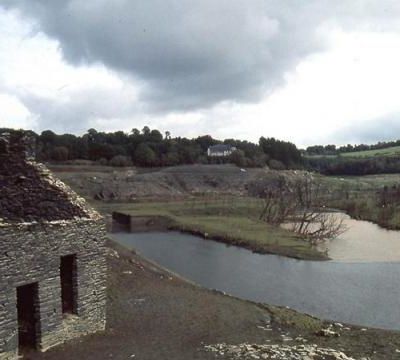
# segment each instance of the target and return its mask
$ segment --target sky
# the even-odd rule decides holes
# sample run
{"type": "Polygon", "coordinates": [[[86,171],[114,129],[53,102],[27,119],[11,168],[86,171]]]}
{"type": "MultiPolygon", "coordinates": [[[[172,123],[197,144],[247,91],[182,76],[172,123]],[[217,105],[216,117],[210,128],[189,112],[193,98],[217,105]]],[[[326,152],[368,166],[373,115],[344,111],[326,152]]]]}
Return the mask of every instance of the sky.
{"type": "Polygon", "coordinates": [[[372,143],[400,138],[400,1],[394,0],[166,0],[0,0],[0,127],[28,128],[38,132],[49,129],[59,133],[81,134],[92,128],[102,131],[141,129],[146,125],[179,136],[193,137],[208,134],[216,138],[235,138],[257,142],[260,136],[277,138],[293,142],[301,147],[316,144],[372,143]]]}

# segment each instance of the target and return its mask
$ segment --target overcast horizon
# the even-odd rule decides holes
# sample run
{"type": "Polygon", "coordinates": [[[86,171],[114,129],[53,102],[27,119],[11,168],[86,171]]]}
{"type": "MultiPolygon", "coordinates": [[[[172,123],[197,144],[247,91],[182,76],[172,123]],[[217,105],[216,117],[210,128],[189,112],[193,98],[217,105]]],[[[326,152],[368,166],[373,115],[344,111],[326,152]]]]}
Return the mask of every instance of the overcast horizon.
{"type": "Polygon", "coordinates": [[[276,138],[292,142],[301,147],[318,144],[376,143],[400,138],[400,103],[397,98],[400,88],[400,3],[393,0],[350,0],[339,2],[324,0],[293,1],[261,0],[221,0],[217,1],[161,0],[134,1],[76,0],[2,0],[0,6],[0,127],[26,128],[39,132],[49,129],[57,133],[81,134],[92,128],[103,131],[142,129],[145,125],[176,136],[195,137],[208,134],[218,139],[235,138],[257,142],[260,136],[276,138]]]}

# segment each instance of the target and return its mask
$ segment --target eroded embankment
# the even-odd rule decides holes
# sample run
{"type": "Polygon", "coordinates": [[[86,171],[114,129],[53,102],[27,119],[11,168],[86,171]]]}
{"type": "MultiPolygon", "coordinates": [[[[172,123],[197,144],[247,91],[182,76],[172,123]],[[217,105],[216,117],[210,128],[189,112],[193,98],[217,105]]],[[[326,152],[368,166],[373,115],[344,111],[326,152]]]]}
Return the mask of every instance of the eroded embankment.
{"type": "Polygon", "coordinates": [[[296,178],[302,172],[294,171],[276,171],[265,168],[242,169],[232,165],[188,165],[163,168],[144,172],[140,169],[132,169],[126,170],[119,168],[111,168],[112,171],[100,171],[95,168],[91,171],[85,167],[85,172],[61,166],[50,167],[57,175],[61,179],[72,187],[81,195],[88,199],[93,199],[103,201],[115,201],[124,202],[135,201],[139,199],[176,199],[213,194],[238,196],[247,195],[254,182],[267,181],[272,183],[282,176],[288,178],[296,178]]]}

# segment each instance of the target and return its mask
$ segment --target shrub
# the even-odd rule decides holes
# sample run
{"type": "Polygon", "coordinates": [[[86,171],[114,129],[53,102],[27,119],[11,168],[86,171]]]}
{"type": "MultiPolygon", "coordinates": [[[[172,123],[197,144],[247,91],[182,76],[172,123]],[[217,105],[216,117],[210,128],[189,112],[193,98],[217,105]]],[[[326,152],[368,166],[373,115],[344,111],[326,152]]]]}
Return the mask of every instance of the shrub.
{"type": "Polygon", "coordinates": [[[109,164],[109,163],[107,159],[105,158],[101,158],[98,160],[98,164],[104,166],[110,165],[109,164]]]}
{"type": "Polygon", "coordinates": [[[270,159],[268,163],[269,167],[274,170],[285,170],[286,168],[286,167],[281,161],[273,159],[270,159]]]}
{"type": "Polygon", "coordinates": [[[115,156],[110,160],[109,165],[117,167],[121,167],[130,166],[132,165],[132,162],[130,158],[126,156],[120,155],[116,155],[118,156],[115,156]]]}

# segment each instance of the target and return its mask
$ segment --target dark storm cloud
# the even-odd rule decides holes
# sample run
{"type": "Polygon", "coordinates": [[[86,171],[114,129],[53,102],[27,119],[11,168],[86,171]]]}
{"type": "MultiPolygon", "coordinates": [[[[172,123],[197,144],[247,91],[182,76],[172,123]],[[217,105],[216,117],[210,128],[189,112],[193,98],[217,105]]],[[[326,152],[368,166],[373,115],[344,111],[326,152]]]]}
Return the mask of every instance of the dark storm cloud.
{"type": "Polygon", "coordinates": [[[204,0],[200,1],[176,0],[149,0],[143,1],[121,0],[116,1],[38,0],[5,0],[3,6],[19,9],[21,13],[34,19],[38,28],[59,41],[65,58],[74,64],[102,62],[109,67],[142,80],[145,85],[142,95],[142,100],[150,103],[154,110],[176,110],[205,107],[224,100],[243,101],[256,101],[262,92],[272,88],[282,80],[283,73],[297,63],[300,58],[320,48],[321,44],[314,27],[316,23],[312,12],[316,12],[318,20],[322,11],[318,7],[302,5],[298,2],[290,1],[291,6],[282,5],[281,1],[245,0],[204,0]]]}
{"type": "Polygon", "coordinates": [[[306,56],[322,50],[328,42],[325,36],[327,27],[338,26],[352,30],[362,29],[383,31],[397,29],[400,4],[398,0],[346,0],[340,1],[320,0],[101,0],[0,0],[0,6],[8,10],[16,10],[33,24],[33,28],[58,41],[64,57],[69,63],[75,65],[101,63],[125,77],[134,79],[140,90],[139,98],[131,99],[137,104],[130,106],[123,102],[126,112],[111,104],[120,104],[117,94],[99,95],[96,90],[75,96],[68,103],[26,93],[20,98],[28,109],[37,117],[42,129],[63,123],[64,130],[89,127],[93,119],[129,118],[140,112],[145,115],[191,110],[206,109],[223,101],[244,102],[255,102],[264,94],[272,91],[283,81],[285,72],[292,70],[306,56]]]}
{"type": "Polygon", "coordinates": [[[345,144],[349,143],[354,144],[359,144],[363,143],[368,144],[376,143],[380,141],[388,141],[400,139],[400,113],[396,114],[393,114],[378,118],[368,122],[360,122],[354,123],[339,130],[331,136],[338,144],[345,144]]]}

